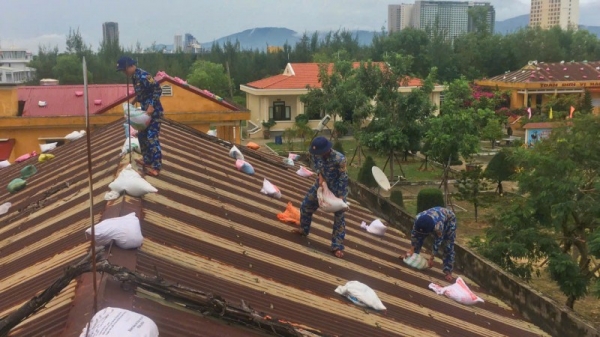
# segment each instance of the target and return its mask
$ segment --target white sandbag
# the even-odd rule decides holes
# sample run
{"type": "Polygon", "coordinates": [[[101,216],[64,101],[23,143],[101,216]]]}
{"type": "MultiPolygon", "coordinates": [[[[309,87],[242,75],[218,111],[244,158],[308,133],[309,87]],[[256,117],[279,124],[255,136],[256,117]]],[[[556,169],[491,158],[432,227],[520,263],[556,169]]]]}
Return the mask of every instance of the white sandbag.
{"type": "MultiPolygon", "coordinates": [[[[140,247],[143,241],[143,237],[141,231],[140,222],[135,213],[131,213],[122,217],[120,217],[107,219],[95,225],[95,242],[96,246],[104,246],[109,244],[113,239],[117,246],[123,249],[131,249],[140,247]]],[[[88,228],[85,232],[86,236],[91,236],[91,228],[88,228]]]]}
{"type": "Polygon", "coordinates": [[[263,182],[263,186],[260,192],[267,195],[277,199],[281,198],[281,193],[279,189],[265,178],[263,182]]]}
{"type": "Polygon", "coordinates": [[[5,161],[0,161],[0,169],[3,168],[9,167],[11,165],[9,161],[7,160],[3,160],[5,161]]]}
{"type": "Polygon", "coordinates": [[[469,305],[473,305],[479,302],[484,302],[484,300],[479,297],[471,291],[461,277],[458,277],[455,282],[455,283],[449,286],[443,287],[433,283],[430,284],[429,287],[431,289],[439,295],[444,295],[449,298],[454,300],[462,304],[469,305]]]}
{"type": "Polygon", "coordinates": [[[207,134],[214,137],[217,137],[217,130],[215,129],[213,130],[208,130],[207,134]]]}
{"type": "Polygon", "coordinates": [[[235,159],[244,161],[244,157],[240,150],[234,145],[230,150],[229,152],[229,156],[235,159]]]}
{"type": "Polygon", "coordinates": [[[67,140],[73,141],[78,139],[84,136],[85,134],[85,130],[83,133],[79,131],[73,131],[65,136],[64,138],[67,140]]]}
{"type": "Polygon", "coordinates": [[[294,166],[294,161],[292,159],[288,158],[284,158],[283,161],[286,165],[293,166],[294,166]]]}
{"type": "Polygon", "coordinates": [[[319,208],[325,212],[334,213],[340,211],[349,209],[349,204],[345,202],[340,198],[336,197],[328,188],[325,183],[318,188],[317,192],[317,196],[319,204],[319,208]]]}
{"type": "Polygon", "coordinates": [[[118,199],[120,197],[120,193],[114,191],[110,191],[106,193],[104,197],[104,200],[109,201],[118,199]]]}
{"type": "Polygon", "coordinates": [[[309,177],[313,175],[314,173],[307,169],[303,166],[302,166],[295,172],[299,175],[303,177],[309,177]]]}
{"type": "Polygon", "coordinates": [[[424,268],[428,267],[428,260],[419,254],[415,253],[408,257],[405,257],[403,260],[406,264],[416,269],[421,270],[426,269],[424,268]]]}
{"type": "Polygon", "coordinates": [[[125,141],[122,147],[121,151],[121,155],[123,155],[129,153],[129,147],[131,143],[131,148],[134,152],[141,153],[139,142],[138,138],[131,138],[129,139],[125,139],[125,141]]]}
{"type": "Polygon", "coordinates": [[[376,310],[386,310],[386,308],[381,301],[373,289],[366,285],[360,282],[356,281],[349,281],[343,286],[338,286],[335,290],[335,292],[341,295],[347,297],[351,301],[357,305],[365,307],[370,307],[376,310]]]}
{"type": "Polygon", "coordinates": [[[53,143],[44,144],[40,144],[40,148],[42,153],[48,152],[54,150],[57,146],[58,143],[57,142],[53,142],[53,143]]]}
{"type": "Polygon", "coordinates": [[[363,229],[370,233],[375,235],[384,236],[386,232],[387,228],[381,221],[380,219],[377,219],[370,223],[367,227],[366,222],[363,221],[360,226],[363,229]]]}
{"type": "Polygon", "coordinates": [[[127,120],[128,116],[128,107],[129,109],[129,118],[131,127],[138,131],[142,131],[146,129],[146,127],[150,124],[152,117],[150,116],[144,111],[132,105],[127,103],[123,103],[124,116],[127,120]]]}
{"type": "Polygon", "coordinates": [[[0,205],[0,215],[6,214],[9,210],[12,205],[10,202],[3,203],[5,204],[0,205]]]}
{"type": "Polygon", "coordinates": [[[121,171],[119,175],[108,187],[113,191],[120,194],[120,193],[124,192],[131,196],[136,197],[140,197],[148,193],[154,193],[159,191],[149,183],[143,178],[134,170],[132,168],[130,163],[126,168],[121,171]]]}
{"type": "Polygon", "coordinates": [[[97,312],[93,317],[90,324],[85,327],[79,337],[159,337],[159,332],[158,327],[150,318],[132,311],[118,308],[108,307],[97,312]]]}

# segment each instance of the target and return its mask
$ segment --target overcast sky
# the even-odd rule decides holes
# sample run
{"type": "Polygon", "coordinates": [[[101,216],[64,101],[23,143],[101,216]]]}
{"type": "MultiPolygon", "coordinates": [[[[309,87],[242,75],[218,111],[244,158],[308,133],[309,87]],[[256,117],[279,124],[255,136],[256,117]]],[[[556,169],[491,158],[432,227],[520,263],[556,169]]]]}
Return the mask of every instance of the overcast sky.
{"type": "MultiPolygon", "coordinates": [[[[38,44],[57,45],[64,50],[65,36],[71,27],[80,29],[85,41],[97,49],[102,37],[102,23],[108,21],[118,21],[121,45],[132,46],[138,41],[145,47],[153,43],[173,44],[173,35],[189,32],[201,42],[209,42],[221,37],[248,29],[259,27],[285,27],[298,32],[344,28],[351,29],[380,30],[382,26],[387,26],[387,4],[414,3],[414,0],[395,1],[383,0],[0,0],[0,46],[25,48],[36,53],[38,44]]],[[[496,9],[497,21],[529,13],[530,0],[490,0],[496,9]]],[[[581,0],[581,25],[600,25],[600,0],[581,0]]]]}

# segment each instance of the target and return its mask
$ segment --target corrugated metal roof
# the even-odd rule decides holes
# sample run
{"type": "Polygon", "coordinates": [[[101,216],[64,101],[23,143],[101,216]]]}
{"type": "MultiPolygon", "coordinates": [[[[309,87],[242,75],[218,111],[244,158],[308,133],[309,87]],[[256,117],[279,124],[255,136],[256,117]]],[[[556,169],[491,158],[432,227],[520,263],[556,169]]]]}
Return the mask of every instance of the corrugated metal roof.
{"type": "MultiPolygon", "coordinates": [[[[296,207],[313,180],[295,175],[296,167],[287,169],[280,158],[244,149],[247,161],[254,166],[256,174],[250,177],[236,170],[233,159],[228,156],[229,146],[195,130],[172,122],[164,122],[161,133],[164,155],[161,177],[146,179],[160,191],[146,196],[141,203],[142,232],[145,238],[140,250],[115,250],[109,259],[112,263],[125,265],[150,276],[158,272],[163,279],[220,296],[232,304],[244,301],[255,309],[273,317],[314,328],[331,335],[346,336],[531,336],[546,335],[467,279],[468,284],[487,302],[475,307],[465,307],[427,289],[429,282],[444,284],[439,263],[431,270],[420,272],[407,268],[397,257],[409,247],[409,241],[399,232],[390,228],[384,238],[377,238],[359,229],[360,222],[374,220],[373,214],[353,201],[347,216],[346,254],[343,259],[335,258],[329,251],[332,216],[319,211],[315,215],[311,236],[303,238],[290,233],[291,226],[279,222],[276,217],[290,200],[296,207]],[[333,289],[349,280],[358,280],[372,287],[387,307],[387,315],[367,311],[350,303],[335,293],[333,289]],[[259,193],[264,177],[279,187],[284,195],[280,200],[272,199],[259,193]]],[[[0,219],[0,316],[46,287],[60,275],[64,266],[81,258],[88,246],[83,232],[88,226],[87,186],[85,164],[85,143],[79,140],[55,150],[56,158],[47,164],[40,164],[27,189],[10,197],[2,190],[0,200],[14,202],[10,213],[0,219]],[[70,184],[44,199],[45,192],[65,182],[70,184]],[[32,204],[45,204],[41,209],[17,213],[32,204]]],[[[100,306],[119,304],[148,316],[157,322],[162,336],[259,336],[253,331],[214,321],[165,303],[152,294],[139,290],[133,296],[103,277],[100,306]]],[[[95,195],[97,217],[106,208],[102,218],[121,215],[132,210],[135,204],[122,205],[120,209],[109,208],[101,199],[120,164],[118,155],[122,130],[120,121],[93,133],[95,195]]],[[[92,310],[62,311],[64,306],[77,306],[78,297],[92,295],[81,291],[83,282],[79,279],[77,288],[67,289],[45,309],[23,323],[16,335],[41,336],[40,331],[49,324],[54,324],[54,329],[68,329],[70,336],[84,325],[92,310]]],[[[6,184],[26,163],[8,167],[11,178],[3,175],[0,182],[6,184]]]]}
{"type": "MultiPolygon", "coordinates": [[[[84,108],[83,85],[56,85],[52,86],[22,86],[18,87],[18,99],[25,102],[23,116],[30,117],[78,116],[83,116],[85,112],[84,108]],[[45,106],[39,106],[40,101],[45,102],[45,106]]],[[[105,84],[103,85],[89,85],[88,97],[90,114],[101,114],[111,109],[120,104],[124,103],[126,99],[133,97],[134,90],[131,86],[129,89],[129,96],[126,84],[105,84]]],[[[194,93],[215,102],[232,111],[246,111],[247,109],[224,99],[218,99],[208,94],[203,90],[190,85],[186,83],[182,83],[169,75],[160,72],[155,78],[162,85],[166,82],[194,93]]]]}
{"type": "Polygon", "coordinates": [[[593,62],[575,62],[553,63],[546,63],[542,62],[535,64],[529,64],[518,70],[499,75],[491,78],[490,81],[520,83],[539,82],[586,81],[596,81],[600,80],[600,60],[593,62]]]}
{"type": "MultiPolygon", "coordinates": [[[[53,86],[26,86],[18,87],[18,99],[25,102],[23,116],[30,117],[69,116],[81,116],[85,113],[84,108],[83,85],[57,85],[53,86]],[[40,101],[47,103],[43,107],[39,105],[40,101]]],[[[122,98],[126,98],[127,92],[126,84],[109,84],[107,85],[89,85],[88,95],[90,114],[95,114],[99,112],[108,105],[122,98]],[[95,104],[95,100],[101,100],[100,104],[95,104]]],[[[130,88],[130,92],[133,93],[133,88],[130,88]]]]}

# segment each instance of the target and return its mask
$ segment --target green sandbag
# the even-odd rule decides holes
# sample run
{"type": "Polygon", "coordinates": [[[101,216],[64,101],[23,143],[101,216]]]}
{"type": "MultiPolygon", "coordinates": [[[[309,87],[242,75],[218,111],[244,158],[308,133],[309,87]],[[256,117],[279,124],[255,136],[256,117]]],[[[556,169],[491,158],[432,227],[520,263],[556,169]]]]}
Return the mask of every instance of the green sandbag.
{"type": "Polygon", "coordinates": [[[29,165],[25,167],[20,171],[22,180],[23,179],[26,179],[32,176],[37,173],[37,170],[35,166],[33,165],[29,165]]]}
{"type": "Polygon", "coordinates": [[[10,193],[14,193],[19,191],[25,188],[26,186],[26,181],[20,178],[15,178],[17,179],[13,179],[8,185],[7,188],[10,193]]]}

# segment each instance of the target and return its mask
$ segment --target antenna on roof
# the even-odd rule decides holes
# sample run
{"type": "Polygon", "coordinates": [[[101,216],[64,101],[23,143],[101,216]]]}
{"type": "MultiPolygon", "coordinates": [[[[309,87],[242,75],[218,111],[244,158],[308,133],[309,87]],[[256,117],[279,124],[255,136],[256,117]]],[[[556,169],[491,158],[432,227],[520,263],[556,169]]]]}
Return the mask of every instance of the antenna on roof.
{"type": "MultiPolygon", "coordinates": [[[[95,230],[93,204],[93,192],[92,169],[91,139],[90,130],[89,114],[88,91],[87,65],[86,62],[85,57],[83,57],[83,68],[84,90],[85,118],[86,130],[87,152],[88,183],[89,185],[89,205],[91,229],[91,252],[92,270],[93,290],[94,294],[93,307],[94,314],[97,312],[97,294],[96,271],[96,257],[95,230]]],[[[95,315],[90,315],[90,318],[95,315]]],[[[90,321],[90,327],[91,325],[91,319],[90,321]]]]}

